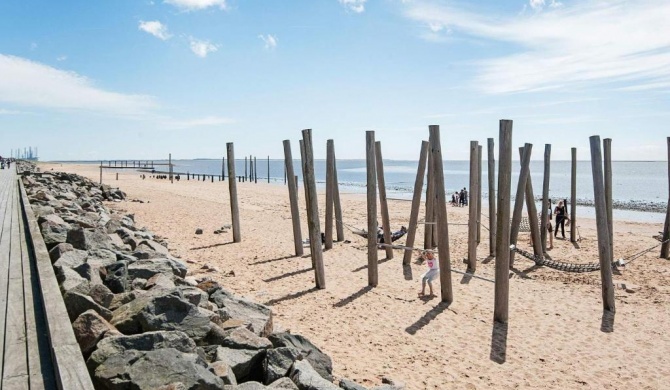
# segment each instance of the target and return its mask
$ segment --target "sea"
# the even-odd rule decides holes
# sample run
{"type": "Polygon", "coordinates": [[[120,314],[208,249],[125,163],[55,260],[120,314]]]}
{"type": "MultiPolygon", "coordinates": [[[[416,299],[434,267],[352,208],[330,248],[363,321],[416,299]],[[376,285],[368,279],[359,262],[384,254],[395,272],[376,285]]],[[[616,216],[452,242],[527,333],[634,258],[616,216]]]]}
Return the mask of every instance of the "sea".
{"type": "MultiPolygon", "coordinates": [[[[663,223],[669,195],[668,172],[668,163],[663,161],[612,161],[614,218],[631,221],[663,223]]],[[[417,173],[418,161],[398,160],[384,160],[384,175],[388,198],[407,200],[411,200],[417,173]]],[[[366,190],[366,160],[337,160],[337,173],[341,193],[357,193],[364,194],[366,190]]],[[[594,196],[591,161],[577,161],[576,193],[579,216],[594,217],[593,200],[594,196]]],[[[549,192],[554,205],[561,199],[570,199],[571,161],[551,161],[549,192]]],[[[447,199],[451,199],[451,194],[469,185],[469,161],[445,160],[444,165],[444,174],[447,199]]],[[[172,160],[175,173],[191,174],[222,175],[222,159],[191,159],[189,160],[172,160]]],[[[257,181],[281,185],[285,184],[284,159],[260,159],[256,158],[257,181]]],[[[544,161],[532,161],[530,169],[534,193],[537,201],[541,198],[544,172],[544,161]]],[[[325,188],[326,160],[315,160],[315,177],[319,188],[325,188]]],[[[489,190],[487,162],[483,160],[482,165],[482,192],[483,204],[487,203],[489,190]]],[[[249,160],[237,159],[235,165],[236,176],[240,176],[251,173],[249,160]]],[[[520,161],[514,161],[518,168],[513,170],[512,181],[512,196],[516,193],[520,161]]],[[[293,160],[294,172],[302,184],[302,174],[300,160],[293,160]]],[[[156,172],[167,172],[166,166],[156,166],[156,172]]],[[[167,164],[168,160],[153,160],[157,164],[167,164]]],[[[99,161],[91,161],[87,163],[99,164],[99,161]]]]}

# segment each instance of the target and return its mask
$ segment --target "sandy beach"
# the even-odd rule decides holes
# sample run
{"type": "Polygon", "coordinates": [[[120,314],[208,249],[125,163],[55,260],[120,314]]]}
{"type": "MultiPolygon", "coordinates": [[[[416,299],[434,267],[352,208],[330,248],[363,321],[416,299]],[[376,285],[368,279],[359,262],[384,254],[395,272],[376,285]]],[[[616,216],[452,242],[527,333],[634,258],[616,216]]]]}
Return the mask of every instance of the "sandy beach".
{"type": "MultiPolygon", "coordinates": [[[[493,324],[493,283],[452,273],[454,301],[448,308],[439,304],[439,298],[419,299],[420,277],[426,266],[412,262],[413,280],[406,280],[401,266],[403,250],[395,250],[393,259],[387,260],[384,251],[379,251],[379,287],[367,288],[367,241],[345,229],[346,242],[335,242],[333,249],[324,252],[327,289],[315,290],[308,247],[303,257],[294,257],[288,189],[282,185],[238,183],[242,243],[232,244],[232,231],[214,235],[214,231],[231,222],[227,182],[169,181],[148,178],[142,181],[138,172],[123,171],[118,174],[107,169],[102,182],[122,188],[133,201],[111,204],[113,208],[134,214],[136,222],[168,240],[171,252],[185,260],[192,275],[206,274],[238,294],[272,307],[277,329],[289,329],[306,336],[333,358],[334,374],[337,378],[349,378],[367,386],[380,385],[383,375],[405,383],[408,389],[489,389],[535,388],[652,389],[667,388],[670,375],[670,334],[662,329],[670,319],[670,262],[658,258],[660,247],[642,256],[613,277],[629,289],[616,288],[616,314],[613,333],[601,332],[602,309],[599,273],[573,274],[535,266],[531,261],[517,255],[515,269],[510,274],[510,313],[504,360],[497,351],[492,352],[493,324]],[[201,236],[194,233],[198,227],[205,231],[201,236]]],[[[653,236],[663,229],[663,220],[653,224],[614,221],[614,258],[623,258],[659,243],[653,236]]],[[[582,239],[577,247],[567,240],[555,240],[550,255],[554,260],[578,263],[598,262],[595,220],[583,218],[577,222],[582,239]]],[[[468,209],[448,206],[452,270],[466,271],[467,227],[468,209]]],[[[343,220],[347,225],[366,228],[366,196],[342,193],[343,220]]],[[[478,251],[477,276],[494,279],[494,263],[489,256],[488,231],[484,228],[478,251]]],[[[77,173],[98,181],[98,166],[39,163],[42,171],[55,170],[77,173]]],[[[392,229],[409,224],[410,202],[393,200],[389,204],[392,229]]],[[[308,237],[302,183],[299,188],[303,236],[308,237]]],[[[531,251],[528,233],[521,233],[518,246],[531,251]]],[[[318,193],[322,230],[324,225],[325,195],[318,193]]],[[[423,226],[419,226],[416,240],[422,244],[423,226]]]]}

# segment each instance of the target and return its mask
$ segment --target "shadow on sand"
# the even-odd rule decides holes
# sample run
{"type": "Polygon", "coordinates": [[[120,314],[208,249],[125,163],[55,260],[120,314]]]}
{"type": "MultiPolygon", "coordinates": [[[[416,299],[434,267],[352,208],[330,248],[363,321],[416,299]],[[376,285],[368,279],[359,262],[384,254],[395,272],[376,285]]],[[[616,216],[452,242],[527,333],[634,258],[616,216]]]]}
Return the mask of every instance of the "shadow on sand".
{"type": "Polygon", "coordinates": [[[506,360],[507,337],[508,335],[508,324],[498,322],[494,321],[491,344],[490,359],[494,362],[500,364],[504,364],[506,360]]]}

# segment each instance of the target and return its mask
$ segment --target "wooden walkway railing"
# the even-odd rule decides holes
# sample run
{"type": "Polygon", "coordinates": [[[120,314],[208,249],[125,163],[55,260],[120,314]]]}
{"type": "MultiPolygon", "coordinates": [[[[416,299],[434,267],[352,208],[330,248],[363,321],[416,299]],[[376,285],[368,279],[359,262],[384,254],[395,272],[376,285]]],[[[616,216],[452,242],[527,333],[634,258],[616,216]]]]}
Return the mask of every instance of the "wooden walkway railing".
{"type": "Polygon", "coordinates": [[[94,389],[71,326],[47,250],[24,188],[14,169],[0,170],[0,352],[0,389],[94,389]]]}

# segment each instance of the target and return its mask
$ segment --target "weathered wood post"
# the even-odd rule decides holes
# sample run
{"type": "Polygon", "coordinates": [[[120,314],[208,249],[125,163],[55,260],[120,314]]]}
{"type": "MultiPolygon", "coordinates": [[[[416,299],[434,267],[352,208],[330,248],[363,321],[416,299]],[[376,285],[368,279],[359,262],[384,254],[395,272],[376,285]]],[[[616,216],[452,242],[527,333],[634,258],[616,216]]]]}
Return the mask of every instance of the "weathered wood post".
{"type": "Polygon", "coordinates": [[[663,243],[661,247],[661,251],[660,258],[668,259],[670,252],[670,241],[668,241],[670,238],[670,137],[667,137],[666,140],[668,152],[668,175],[669,191],[668,206],[667,206],[665,222],[664,226],[662,239],[663,243]]]}
{"type": "MultiPolygon", "coordinates": [[[[418,163],[417,174],[415,182],[410,216],[407,235],[405,246],[409,248],[413,247],[415,239],[422,193],[423,193],[423,185],[426,167],[426,162],[429,151],[429,142],[425,141],[422,141],[420,155],[418,163]]],[[[412,254],[412,249],[405,249],[403,259],[403,265],[410,265],[412,254]]]]}
{"type": "Polygon", "coordinates": [[[500,120],[499,141],[499,154],[497,204],[498,210],[497,221],[495,275],[494,321],[505,325],[508,321],[510,252],[510,206],[511,184],[512,152],[512,120],[500,120]]]}
{"type": "Polygon", "coordinates": [[[245,175],[244,173],[245,181],[248,176],[247,165],[247,156],[245,156],[244,163],[245,171],[245,175]]]}
{"type": "Polygon", "coordinates": [[[333,192],[334,188],[333,165],[334,161],[333,146],[333,140],[329,139],[327,142],[326,176],[326,201],[325,224],[325,250],[332,249],[333,245],[333,223],[334,205],[333,192]]]}
{"type": "MultiPolygon", "coordinates": [[[[376,171],[377,181],[379,189],[379,199],[382,217],[384,243],[392,246],[390,221],[388,207],[385,185],[383,162],[381,146],[381,142],[376,140],[375,145],[376,171]]],[[[387,259],[393,259],[393,248],[387,245],[385,248],[387,259]]]]}
{"type": "Polygon", "coordinates": [[[576,205],[577,201],[576,194],[576,188],[577,166],[577,149],[573,147],[571,151],[571,211],[570,216],[571,220],[570,239],[572,243],[577,243],[576,234],[577,229],[576,220],[576,205]]]}
{"type": "Polygon", "coordinates": [[[254,183],[257,184],[258,177],[257,162],[257,158],[258,157],[254,156],[254,170],[253,168],[254,183]]]}
{"type": "MultiPolygon", "coordinates": [[[[526,143],[524,147],[525,149],[521,163],[521,168],[517,190],[515,198],[514,209],[510,231],[510,243],[516,245],[518,240],[518,236],[522,219],[523,206],[527,179],[529,175],[530,161],[532,148],[532,144],[526,143]]],[[[510,251],[509,262],[510,268],[513,267],[514,262],[515,252],[510,251]]]]}
{"type": "Polygon", "coordinates": [[[495,178],[495,166],[494,143],[494,138],[487,138],[488,146],[488,175],[489,209],[489,256],[495,256],[496,250],[496,231],[497,227],[496,218],[497,220],[496,211],[496,201],[495,178]]]}
{"type": "MultiPolygon", "coordinates": [[[[433,249],[433,231],[435,219],[434,212],[435,197],[434,182],[434,162],[432,156],[432,147],[431,145],[428,159],[427,168],[427,178],[425,202],[424,235],[424,249],[433,249]]],[[[432,140],[429,139],[429,143],[432,145],[432,140]]]]}
{"type": "MultiPolygon", "coordinates": [[[[300,222],[299,210],[297,192],[297,180],[288,184],[290,205],[292,219],[295,253],[297,257],[303,255],[302,236],[300,222]]],[[[293,178],[294,176],[293,167],[293,163],[290,140],[284,140],[283,143],[285,159],[285,168],[293,178]]]]}
{"type": "Polygon", "coordinates": [[[477,183],[478,183],[477,188],[477,245],[479,245],[481,241],[481,220],[482,214],[481,212],[482,206],[482,155],[483,145],[478,145],[477,183]]]}
{"type": "MultiPolygon", "coordinates": [[[[222,157],[222,163],[221,172],[222,172],[221,176],[222,180],[225,180],[225,157],[222,157]]],[[[188,175],[187,173],[187,177],[188,179],[188,175]]]]}
{"type": "Polygon", "coordinates": [[[337,166],[335,154],[334,143],[333,145],[333,178],[334,186],[333,184],[334,207],[335,214],[336,236],[338,242],[344,241],[344,231],[342,211],[341,203],[340,198],[339,186],[337,172],[337,166]]]}
{"type": "Polygon", "coordinates": [[[228,166],[229,181],[230,204],[231,210],[233,234],[233,242],[237,243],[241,241],[241,237],[239,213],[237,194],[237,188],[235,178],[234,144],[231,142],[226,144],[227,148],[228,166]]]}
{"type": "Polygon", "coordinates": [[[602,289],[603,310],[614,314],[615,308],[614,287],[612,279],[611,259],[609,239],[609,232],[607,222],[606,197],[604,185],[603,172],[603,162],[601,152],[600,136],[590,136],[591,160],[594,188],[594,196],[598,242],[602,289]]]}
{"type": "Polygon", "coordinates": [[[326,288],[325,272],[323,260],[321,237],[320,232],[321,232],[318,207],[317,192],[315,179],[313,149],[312,140],[311,129],[306,129],[302,131],[305,156],[304,166],[306,191],[309,197],[308,204],[308,224],[310,243],[311,256],[315,271],[315,277],[316,287],[322,289],[326,288]]]}
{"type": "Polygon", "coordinates": [[[549,201],[550,170],[551,144],[545,144],[544,157],[544,165],[542,197],[541,229],[540,229],[542,249],[545,254],[547,250],[547,234],[549,233],[547,229],[550,213],[552,213],[549,201]]]}
{"type": "Polygon", "coordinates": [[[433,160],[434,176],[434,184],[436,196],[435,202],[436,222],[437,220],[436,228],[438,232],[438,238],[437,242],[439,255],[440,273],[441,301],[449,304],[453,302],[453,294],[451,276],[450,253],[449,244],[448,221],[445,194],[445,188],[443,166],[443,158],[441,150],[440,131],[438,125],[430,125],[429,129],[431,144],[431,155],[433,160]]]}
{"type": "Polygon", "coordinates": [[[174,181],[173,170],[173,166],[171,162],[171,152],[169,155],[169,178],[171,183],[175,182],[174,181]]]}
{"type": "Polygon", "coordinates": [[[116,179],[118,182],[118,171],[116,174],[116,179]]]}
{"type": "MultiPolygon", "coordinates": [[[[532,176],[529,171],[526,183],[525,196],[530,230],[531,240],[533,244],[534,255],[542,259],[544,253],[541,244],[541,236],[537,210],[535,203],[534,193],[532,185],[532,176]]],[[[526,153],[525,148],[519,148],[519,153],[522,161],[523,159],[523,153],[526,153]]],[[[528,153],[530,153],[529,149],[528,153]]]]}
{"type": "Polygon", "coordinates": [[[478,207],[477,204],[478,185],[477,181],[478,177],[478,150],[479,148],[478,141],[470,141],[470,161],[469,184],[469,193],[470,197],[469,201],[468,238],[468,272],[475,272],[477,259],[477,239],[478,237],[477,230],[479,218],[477,214],[478,207]]]}
{"type": "MultiPolygon", "coordinates": [[[[303,185],[305,193],[305,196],[306,210],[309,210],[310,206],[309,205],[309,197],[307,184],[307,180],[305,172],[305,167],[306,161],[304,141],[301,139],[300,141],[299,139],[299,144],[301,156],[301,166],[303,177],[303,185]]],[[[314,262],[313,265],[314,267],[314,262]]]]}
{"type": "Polygon", "coordinates": [[[270,157],[268,154],[267,161],[267,179],[268,185],[270,182],[270,157]]]}
{"type": "Polygon", "coordinates": [[[609,235],[610,253],[610,261],[612,263],[614,254],[613,247],[613,212],[612,183],[612,166],[611,149],[612,139],[608,138],[603,139],[604,165],[604,179],[605,197],[607,216],[607,223],[609,235]]]}
{"type": "Polygon", "coordinates": [[[367,210],[368,244],[368,285],[374,287],[378,285],[378,264],[377,241],[377,215],[376,172],[375,149],[375,131],[366,131],[366,161],[367,183],[367,210]]]}
{"type": "Polygon", "coordinates": [[[102,177],[103,165],[103,161],[101,161],[100,166],[100,179],[99,181],[101,185],[102,183],[102,177]]]}

